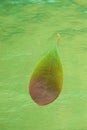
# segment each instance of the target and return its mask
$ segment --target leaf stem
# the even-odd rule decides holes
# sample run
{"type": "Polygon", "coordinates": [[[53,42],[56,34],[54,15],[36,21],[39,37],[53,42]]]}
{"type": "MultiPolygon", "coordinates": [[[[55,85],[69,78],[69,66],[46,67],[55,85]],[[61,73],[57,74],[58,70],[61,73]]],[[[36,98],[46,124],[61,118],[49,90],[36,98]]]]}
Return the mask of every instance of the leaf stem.
{"type": "Polygon", "coordinates": [[[60,35],[61,34],[57,33],[57,43],[59,43],[60,39],[60,35]]]}

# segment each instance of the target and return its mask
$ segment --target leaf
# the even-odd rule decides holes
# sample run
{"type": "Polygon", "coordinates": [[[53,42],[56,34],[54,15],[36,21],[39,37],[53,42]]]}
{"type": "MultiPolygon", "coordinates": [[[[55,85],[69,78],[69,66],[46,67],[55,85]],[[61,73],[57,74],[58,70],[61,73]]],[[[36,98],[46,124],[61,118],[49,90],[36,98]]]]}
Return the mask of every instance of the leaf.
{"type": "Polygon", "coordinates": [[[62,88],[63,76],[62,66],[58,55],[57,50],[55,47],[54,49],[53,49],[39,62],[34,71],[31,77],[29,87],[29,92],[31,96],[32,99],[39,105],[44,105],[48,104],[52,102],[58,97],[60,93],[62,88]]]}

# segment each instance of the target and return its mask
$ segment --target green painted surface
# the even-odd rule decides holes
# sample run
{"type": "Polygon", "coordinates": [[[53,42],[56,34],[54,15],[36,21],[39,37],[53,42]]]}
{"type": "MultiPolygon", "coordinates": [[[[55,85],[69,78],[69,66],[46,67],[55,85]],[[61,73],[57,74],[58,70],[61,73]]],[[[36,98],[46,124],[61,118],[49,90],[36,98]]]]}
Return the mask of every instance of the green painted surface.
{"type": "Polygon", "coordinates": [[[44,0],[43,2],[39,1],[40,2],[33,2],[26,0],[23,2],[22,0],[16,1],[9,0],[5,0],[0,3],[0,129],[3,130],[87,130],[87,28],[86,30],[87,24],[87,7],[86,9],[87,1],[85,0],[61,0],[53,2],[52,0],[48,1],[44,0]],[[63,88],[61,93],[58,99],[52,103],[44,107],[40,107],[33,102],[28,93],[28,87],[31,74],[35,66],[42,57],[53,47],[56,42],[55,37],[58,32],[61,36],[61,42],[60,40],[58,51],[59,49],[59,55],[62,62],[64,74],[64,79],[63,88]]]}

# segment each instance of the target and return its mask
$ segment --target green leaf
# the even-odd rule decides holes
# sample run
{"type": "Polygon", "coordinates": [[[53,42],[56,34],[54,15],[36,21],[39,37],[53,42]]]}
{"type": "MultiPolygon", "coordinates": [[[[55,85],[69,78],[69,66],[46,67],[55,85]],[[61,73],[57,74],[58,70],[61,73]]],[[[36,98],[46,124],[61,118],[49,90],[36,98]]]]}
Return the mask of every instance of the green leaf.
{"type": "Polygon", "coordinates": [[[39,105],[44,105],[48,104],[52,102],[59,96],[62,86],[63,78],[63,74],[62,67],[57,51],[57,49],[55,48],[53,49],[39,62],[34,71],[31,77],[29,87],[29,92],[31,96],[32,99],[39,105]]]}

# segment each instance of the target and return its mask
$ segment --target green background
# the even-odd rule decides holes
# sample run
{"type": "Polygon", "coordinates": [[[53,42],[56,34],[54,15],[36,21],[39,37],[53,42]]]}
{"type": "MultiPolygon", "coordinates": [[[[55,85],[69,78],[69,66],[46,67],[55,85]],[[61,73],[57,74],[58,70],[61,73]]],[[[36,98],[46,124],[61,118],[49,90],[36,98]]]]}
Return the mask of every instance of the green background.
{"type": "Polygon", "coordinates": [[[87,130],[87,1],[85,0],[41,0],[31,1],[27,0],[23,1],[23,0],[5,0],[0,2],[0,129],[3,130],[87,130]],[[39,106],[33,102],[28,92],[29,81],[32,72],[35,66],[44,55],[46,55],[49,50],[51,50],[56,43],[56,34],[60,32],[61,38],[58,49],[60,58],[63,66],[64,78],[63,84],[63,88],[59,98],[52,103],[46,106],[42,107],[39,106]]]}

